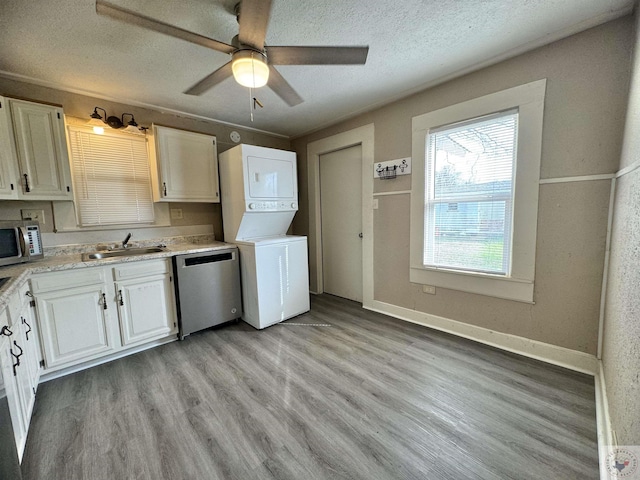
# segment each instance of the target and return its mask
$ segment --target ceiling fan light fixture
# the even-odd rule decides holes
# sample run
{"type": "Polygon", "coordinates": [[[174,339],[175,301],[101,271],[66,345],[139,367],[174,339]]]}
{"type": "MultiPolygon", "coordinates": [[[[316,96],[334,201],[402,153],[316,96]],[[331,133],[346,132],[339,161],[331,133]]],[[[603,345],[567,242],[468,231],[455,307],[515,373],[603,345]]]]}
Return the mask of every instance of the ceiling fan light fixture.
{"type": "Polygon", "coordinates": [[[250,88],[258,88],[266,85],[269,77],[269,68],[266,61],[266,56],[260,52],[252,50],[239,50],[233,54],[232,67],[233,76],[240,85],[250,88]]]}

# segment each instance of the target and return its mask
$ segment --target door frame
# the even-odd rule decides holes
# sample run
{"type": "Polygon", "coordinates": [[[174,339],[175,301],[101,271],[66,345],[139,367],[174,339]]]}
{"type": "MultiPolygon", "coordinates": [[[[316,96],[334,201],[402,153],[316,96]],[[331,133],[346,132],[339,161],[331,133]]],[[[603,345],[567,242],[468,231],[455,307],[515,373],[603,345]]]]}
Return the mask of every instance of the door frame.
{"type": "Polygon", "coordinates": [[[320,199],[320,156],[357,145],[361,145],[362,153],[362,221],[363,237],[362,260],[363,290],[362,295],[364,308],[372,306],[373,298],[373,177],[372,169],[374,164],[374,124],[369,124],[345,132],[312,142],[307,145],[308,178],[309,221],[309,257],[310,291],[317,294],[323,293],[322,240],[322,221],[320,199]]]}

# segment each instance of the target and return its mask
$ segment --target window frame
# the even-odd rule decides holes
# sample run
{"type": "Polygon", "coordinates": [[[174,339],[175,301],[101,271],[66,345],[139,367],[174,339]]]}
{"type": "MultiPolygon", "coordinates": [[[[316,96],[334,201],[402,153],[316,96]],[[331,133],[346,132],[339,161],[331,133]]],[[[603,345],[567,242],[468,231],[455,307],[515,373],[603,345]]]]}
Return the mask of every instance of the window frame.
{"type": "Polygon", "coordinates": [[[74,185],[74,203],[75,222],[78,227],[83,230],[94,229],[114,229],[121,228],[126,225],[141,228],[152,226],[156,225],[156,212],[155,205],[153,201],[151,169],[149,162],[149,155],[146,137],[117,132],[106,131],[102,134],[94,133],[91,127],[75,122],[68,122],[66,126],[67,139],[72,180],[74,185]],[[83,200],[90,200],[81,198],[82,190],[78,184],[76,178],[78,166],[73,155],[71,132],[93,136],[106,142],[110,137],[117,141],[123,141],[138,142],[143,144],[146,155],[146,180],[148,180],[148,193],[149,205],[151,209],[151,218],[134,221],[118,222],[103,222],[99,220],[97,223],[86,223],[81,214],[81,204],[83,200]]]}
{"type": "Polygon", "coordinates": [[[412,182],[410,252],[410,278],[411,282],[529,303],[533,303],[539,183],[546,78],[470,100],[412,118],[412,182]],[[517,151],[514,180],[513,218],[511,252],[511,272],[506,275],[425,266],[423,262],[426,200],[425,193],[425,178],[427,140],[429,132],[443,126],[462,122],[513,109],[518,109],[517,151]]]}

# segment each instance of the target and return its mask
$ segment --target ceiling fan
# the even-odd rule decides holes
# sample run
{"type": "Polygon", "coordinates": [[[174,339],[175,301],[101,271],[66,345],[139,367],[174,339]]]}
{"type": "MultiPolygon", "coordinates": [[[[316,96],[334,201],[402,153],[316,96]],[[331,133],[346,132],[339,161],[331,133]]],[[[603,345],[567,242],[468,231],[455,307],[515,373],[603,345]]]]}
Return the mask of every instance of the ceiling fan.
{"type": "Polygon", "coordinates": [[[302,98],[274,67],[274,65],[365,65],[369,46],[265,46],[265,37],[271,9],[271,0],[243,0],[235,6],[235,11],[239,25],[239,34],[232,39],[231,45],[166,23],[102,0],[96,0],[96,13],[158,32],[231,55],[233,59],[204,78],[183,93],[199,96],[232,75],[240,85],[252,88],[256,88],[267,85],[291,107],[303,102],[302,98]]]}

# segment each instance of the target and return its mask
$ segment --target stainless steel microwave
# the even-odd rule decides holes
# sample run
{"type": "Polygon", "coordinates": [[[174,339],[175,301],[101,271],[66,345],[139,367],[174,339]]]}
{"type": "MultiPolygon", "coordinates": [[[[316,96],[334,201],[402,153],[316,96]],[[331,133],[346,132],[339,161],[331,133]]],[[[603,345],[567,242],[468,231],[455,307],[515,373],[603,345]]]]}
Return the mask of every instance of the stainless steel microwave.
{"type": "Polygon", "coordinates": [[[26,262],[43,258],[44,254],[39,225],[36,221],[28,221],[4,221],[0,222],[0,266],[8,265],[26,262]]]}

